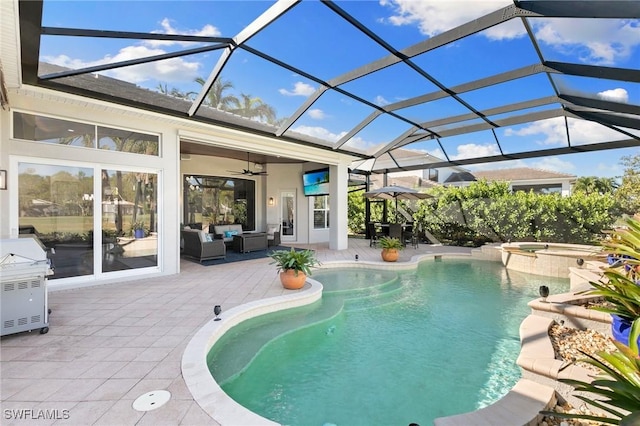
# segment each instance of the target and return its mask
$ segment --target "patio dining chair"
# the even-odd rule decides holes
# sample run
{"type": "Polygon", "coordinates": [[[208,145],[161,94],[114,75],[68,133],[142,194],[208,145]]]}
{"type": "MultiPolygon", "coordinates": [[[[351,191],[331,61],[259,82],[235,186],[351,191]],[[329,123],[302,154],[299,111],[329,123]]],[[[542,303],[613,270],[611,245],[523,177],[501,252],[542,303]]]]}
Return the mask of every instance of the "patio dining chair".
{"type": "Polygon", "coordinates": [[[367,225],[368,229],[368,233],[370,237],[370,247],[376,247],[379,240],[384,234],[381,229],[379,225],[374,222],[371,222],[367,225]]]}

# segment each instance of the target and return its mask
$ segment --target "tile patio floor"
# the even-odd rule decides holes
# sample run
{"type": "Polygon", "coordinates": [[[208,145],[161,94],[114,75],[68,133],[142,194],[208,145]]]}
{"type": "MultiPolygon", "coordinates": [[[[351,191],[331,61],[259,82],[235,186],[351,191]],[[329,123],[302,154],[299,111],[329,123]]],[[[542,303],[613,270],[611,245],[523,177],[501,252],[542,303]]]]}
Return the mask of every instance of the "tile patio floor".
{"type": "MultiPolygon", "coordinates": [[[[147,425],[217,425],[194,401],[181,376],[181,358],[184,350],[194,333],[213,317],[213,305],[220,304],[224,310],[251,301],[281,295],[288,291],[283,289],[269,258],[213,266],[204,266],[182,259],[180,275],[100,285],[74,290],[49,291],[49,306],[52,310],[49,334],[41,335],[37,332],[12,334],[0,339],[0,389],[2,425],[147,425]],[[133,400],[152,390],[168,390],[171,394],[170,402],[155,410],[140,413],[132,408],[133,400]],[[54,419],[34,418],[46,413],[54,419]],[[20,420],[14,418],[20,413],[28,418],[20,420]]],[[[327,245],[295,245],[316,250],[318,259],[322,262],[353,260],[358,253],[360,260],[380,261],[380,248],[370,248],[368,240],[349,238],[349,249],[339,251],[329,250],[327,245]]],[[[469,249],[421,244],[418,249],[408,248],[401,252],[400,262],[406,262],[417,254],[436,253],[470,253],[469,249]]]]}

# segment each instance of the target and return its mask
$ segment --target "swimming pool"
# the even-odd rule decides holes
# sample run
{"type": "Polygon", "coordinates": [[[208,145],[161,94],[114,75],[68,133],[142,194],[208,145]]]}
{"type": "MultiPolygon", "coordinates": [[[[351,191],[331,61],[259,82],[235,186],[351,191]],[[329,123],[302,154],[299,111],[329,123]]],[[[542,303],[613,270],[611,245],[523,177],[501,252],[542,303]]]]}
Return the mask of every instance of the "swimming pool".
{"type": "Polygon", "coordinates": [[[435,418],[478,409],[500,398],[515,384],[520,374],[515,362],[519,349],[518,325],[529,312],[527,302],[537,297],[539,284],[549,285],[553,293],[567,291],[568,280],[544,278],[507,270],[498,263],[448,259],[438,262],[422,262],[416,271],[399,272],[353,269],[318,271],[312,277],[324,284],[323,300],[308,306],[266,315],[243,322],[230,330],[213,346],[208,357],[209,370],[227,394],[247,408],[265,417],[283,424],[306,425],[408,424],[412,422],[429,425],[435,418]]]}

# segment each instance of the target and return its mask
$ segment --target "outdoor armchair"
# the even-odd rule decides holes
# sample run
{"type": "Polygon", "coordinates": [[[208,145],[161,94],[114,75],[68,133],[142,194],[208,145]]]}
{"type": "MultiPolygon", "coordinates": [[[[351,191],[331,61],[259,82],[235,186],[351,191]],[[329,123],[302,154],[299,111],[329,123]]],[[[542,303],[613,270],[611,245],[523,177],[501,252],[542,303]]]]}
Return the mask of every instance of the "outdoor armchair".
{"type": "Polygon", "coordinates": [[[220,239],[213,239],[206,232],[198,230],[183,230],[182,235],[184,242],[184,246],[183,255],[196,259],[201,262],[205,260],[218,259],[226,257],[226,247],[224,241],[220,239]]]}

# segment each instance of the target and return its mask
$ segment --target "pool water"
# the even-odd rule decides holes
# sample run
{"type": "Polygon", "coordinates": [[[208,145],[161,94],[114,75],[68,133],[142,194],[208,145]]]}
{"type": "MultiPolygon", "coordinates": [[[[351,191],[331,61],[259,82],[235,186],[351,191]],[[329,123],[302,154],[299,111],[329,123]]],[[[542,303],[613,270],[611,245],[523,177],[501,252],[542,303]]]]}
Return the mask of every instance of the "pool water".
{"type": "Polygon", "coordinates": [[[323,300],[308,306],[262,316],[236,326],[214,345],[208,357],[210,371],[226,393],[249,409],[265,417],[285,425],[406,425],[413,422],[423,425],[431,424],[435,418],[475,410],[492,403],[507,393],[521,376],[515,361],[519,352],[519,325],[529,312],[527,302],[538,297],[538,286],[548,285],[553,293],[566,292],[570,286],[568,280],[536,276],[507,270],[499,263],[467,260],[447,260],[421,263],[416,271],[396,272],[358,269],[318,270],[312,277],[324,284],[323,300]]]}

